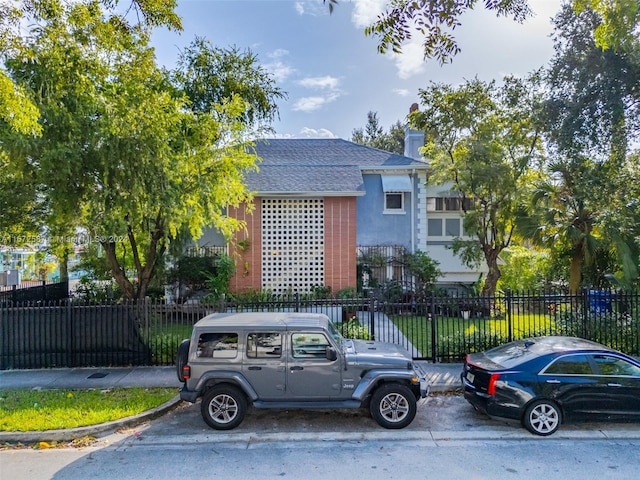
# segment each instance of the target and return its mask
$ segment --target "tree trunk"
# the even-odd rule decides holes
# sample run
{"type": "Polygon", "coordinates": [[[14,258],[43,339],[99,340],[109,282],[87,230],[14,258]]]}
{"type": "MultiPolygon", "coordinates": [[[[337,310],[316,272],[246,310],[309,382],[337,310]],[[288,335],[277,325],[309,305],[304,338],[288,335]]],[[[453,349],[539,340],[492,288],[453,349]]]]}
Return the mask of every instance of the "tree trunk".
{"type": "Polygon", "coordinates": [[[572,257],[570,262],[569,273],[569,293],[572,295],[577,295],[580,291],[581,279],[582,259],[582,255],[579,253],[575,253],[572,257]]]}
{"type": "Polygon", "coordinates": [[[122,297],[126,299],[132,299],[136,298],[134,286],[127,277],[125,272],[119,263],[116,254],[116,246],[115,242],[101,242],[102,245],[105,251],[106,258],[113,278],[119,286],[122,293],[122,297]]]}
{"type": "Polygon", "coordinates": [[[482,295],[487,297],[495,295],[497,283],[501,275],[498,265],[498,257],[501,249],[492,248],[488,248],[484,249],[485,259],[489,270],[482,291],[482,295]]]}

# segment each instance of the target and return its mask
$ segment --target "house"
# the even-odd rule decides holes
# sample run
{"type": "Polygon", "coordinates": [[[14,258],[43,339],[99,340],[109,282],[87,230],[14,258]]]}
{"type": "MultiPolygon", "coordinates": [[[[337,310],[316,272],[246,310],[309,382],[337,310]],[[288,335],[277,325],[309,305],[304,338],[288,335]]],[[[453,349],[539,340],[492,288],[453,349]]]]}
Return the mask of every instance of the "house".
{"type": "MultiPolygon", "coordinates": [[[[460,199],[454,196],[448,188],[428,184],[429,164],[420,158],[419,149],[425,142],[421,132],[407,130],[405,155],[399,155],[340,139],[270,139],[257,142],[256,151],[261,160],[258,171],[249,173],[246,178],[248,189],[254,193],[253,210],[249,215],[244,207],[231,209],[228,214],[246,222],[246,230],[239,232],[229,247],[229,254],[236,260],[237,270],[231,284],[232,291],[269,290],[275,293],[297,292],[307,293],[317,286],[331,287],[333,292],[356,286],[358,247],[363,246],[377,246],[391,249],[400,247],[410,252],[423,251],[439,262],[443,275],[439,283],[446,288],[458,288],[462,284],[473,284],[478,278],[479,272],[469,271],[448,248],[455,236],[464,236],[460,199]]],[[[218,248],[226,244],[224,239],[214,231],[209,231],[197,242],[204,248],[218,248]]],[[[399,279],[390,261],[386,278],[399,279]]]]}

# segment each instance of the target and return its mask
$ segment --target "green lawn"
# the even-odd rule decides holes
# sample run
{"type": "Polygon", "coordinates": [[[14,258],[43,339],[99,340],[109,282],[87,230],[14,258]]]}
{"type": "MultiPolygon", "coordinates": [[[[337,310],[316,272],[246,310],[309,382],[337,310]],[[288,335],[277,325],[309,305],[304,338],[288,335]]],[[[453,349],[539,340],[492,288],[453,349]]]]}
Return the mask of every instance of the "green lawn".
{"type": "MultiPolygon", "coordinates": [[[[436,353],[439,357],[444,356],[451,356],[460,357],[472,351],[481,351],[509,340],[509,322],[505,319],[494,319],[472,318],[466,320],[458,317],[435,317],[436,353]]],[[[426,357],[431,356],[432,348],[432,329],[434,325],[423,316],[403,315],[391,315],[390,319],[409,341],[426,357]]],[[[556,328],[556,321],[548,315],[532,314],[517,314],[511,316],[511,335],[514,339],[545,334],[552,334],[556,328]]]]}
{"type": "Polygon", "coordinates": [[[116,420],[141,413],[159,406],[166,402],[178,394],[178,388],[117,388],[105,390],[0,390],[0,431],[11,431],[22,432],[72,428],[98,424],[116,420]]]}

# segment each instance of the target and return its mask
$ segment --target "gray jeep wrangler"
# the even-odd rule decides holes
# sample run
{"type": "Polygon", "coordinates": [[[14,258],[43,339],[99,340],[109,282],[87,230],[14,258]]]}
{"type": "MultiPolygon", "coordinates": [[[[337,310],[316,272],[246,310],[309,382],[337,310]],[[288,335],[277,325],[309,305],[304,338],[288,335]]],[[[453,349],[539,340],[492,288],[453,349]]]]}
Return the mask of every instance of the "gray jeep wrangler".
{"type": "Polygon", "coordinates": [[[178,348],[177,371],[180,381],[185,383],[180,395],[183,400],[193,403],[201,396],[201,414],[211,428],[223,430],[233,429],[241,423],[249,405],[259,408],[352,408],[369,407],[372,417],[383,427],[393,429],[403,428],[411,423],[416,413],[417,399],[427,396],[428,388],[424,372],[413,362],[407,351],[398,345],[369,341],[344,339],[327,315],[307,313],[264,313],[212,314],[195,323],[191,339],[184,340],[178,348]]]}

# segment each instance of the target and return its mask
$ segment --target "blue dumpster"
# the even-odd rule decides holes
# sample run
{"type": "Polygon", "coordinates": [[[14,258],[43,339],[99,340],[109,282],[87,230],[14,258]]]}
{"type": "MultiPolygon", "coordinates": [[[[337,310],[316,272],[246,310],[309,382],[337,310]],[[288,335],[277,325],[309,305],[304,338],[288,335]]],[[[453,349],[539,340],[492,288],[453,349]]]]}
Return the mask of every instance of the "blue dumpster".
{"type": "Polygon", "coordinates": [[[589,308],[591,313],[599,314],[603,313],[607,313],[612,311],[612,293],[607,291],[589,290],[589,308]]]}

